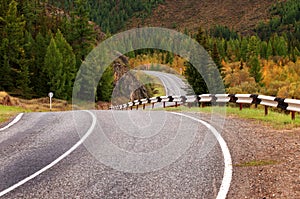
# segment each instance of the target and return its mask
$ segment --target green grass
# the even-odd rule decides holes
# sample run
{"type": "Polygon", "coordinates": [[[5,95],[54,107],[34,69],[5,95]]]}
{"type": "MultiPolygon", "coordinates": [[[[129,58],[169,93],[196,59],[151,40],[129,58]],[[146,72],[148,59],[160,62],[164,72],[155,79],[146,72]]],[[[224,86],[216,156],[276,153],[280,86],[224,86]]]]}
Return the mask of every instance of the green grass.
{"type": "MultiPolygon", "coordinates": [[[[156,86],[155,91],[155,93],[153,97],[164,96],[166,95],[165,89],[163,85],[158,83],[156,86]]],[[[158,81],[160,81],[159,79],[158,81]]]]}
{"type": "Polygon", "coordinates": [[[10,106],[6,106],[0,105],[0,124],[5,122],[7,121],[14,116],[22,112],[30,112],[29,110],[21,108],[22,107],[10,106]]]}
{"type": "Polygon", "coordinates": [[[275,112],[270,109],[268,114],[266,117],[264,114],[264,109],[262,106],[257,108],[242,108],[244,109],[240,111],[238,107],[206,107],[202,108],[194,107],[190,108],[183,106],[180,107],[174,108],[168,108],[165,110],[170,111],[195,112],[210,113],[219,114],[229,116],[237,117],[247,119],[249,119],[262,123],[262,124],[271,126],[277,129],[290,129],[300,127],[300,115],[296,114],[296,119],[294,120],[291,119],[291,115],[283,113],[275,112]]]}
{"type": "Polygon", "coordinates": [[[165,89],[163,84],[159,78],[155,76],[149,75],[145,73],[142,71],[137,71],[136,73],[135,71],[135,76],[139,82],[145,86],[150,97],[164,96],[166,93],[165,94],[165,89]]]}
{"type": "Polygon", "coordinates": [[[251,161],[238,164],[236,164],[233,166],[240,167],[246,167],[261,166],[273,165],[278,164],[278,162],[274,160],[253,160],[251,161]]]}

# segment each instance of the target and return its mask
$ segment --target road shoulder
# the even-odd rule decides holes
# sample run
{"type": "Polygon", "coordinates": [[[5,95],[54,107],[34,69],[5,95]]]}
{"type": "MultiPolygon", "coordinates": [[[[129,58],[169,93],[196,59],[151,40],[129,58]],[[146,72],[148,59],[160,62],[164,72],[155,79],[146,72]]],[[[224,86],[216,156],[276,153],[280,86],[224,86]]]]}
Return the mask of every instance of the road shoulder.
{"type": "MultiPolygon", "coordinates": [[[[228,198],[300,198],[300,178],[299,174],[300,166],[300,128],[289,130],[278,130],[266,125],[258,124],[255,120],[243,119],[233,116],[227,116],[222,135],[229,147],[233,163],[233,180],[229,191],[228,198]]],[[[212,118],[209,114],[189,113],[191,115],[208,121],[212,118]]]]}

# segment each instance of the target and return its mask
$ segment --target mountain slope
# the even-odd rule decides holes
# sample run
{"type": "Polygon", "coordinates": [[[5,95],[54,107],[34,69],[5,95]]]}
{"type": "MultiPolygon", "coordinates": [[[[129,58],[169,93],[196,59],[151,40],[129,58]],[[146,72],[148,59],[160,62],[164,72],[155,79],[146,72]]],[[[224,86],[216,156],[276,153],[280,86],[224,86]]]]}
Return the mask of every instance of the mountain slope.
{"type": "Polygon", "coordinates": [[[277,0],[238,0],[240,1],[232,0],[192,0],[188,1],[182,0],[166,0],[164,4],[159,5],[147,19],[133,18],[127,23],[127,28],[130,28],[144,26],[156,26],[184,30],[185,28],[189,30],[196,30],[200,25],[205,28],[209,28],[217,24],[227,26],[236,30],[244,34],[252,31],[258,23],[260,21],[269,19],[269,9],[271,5],[277,2],[277,0]]]}

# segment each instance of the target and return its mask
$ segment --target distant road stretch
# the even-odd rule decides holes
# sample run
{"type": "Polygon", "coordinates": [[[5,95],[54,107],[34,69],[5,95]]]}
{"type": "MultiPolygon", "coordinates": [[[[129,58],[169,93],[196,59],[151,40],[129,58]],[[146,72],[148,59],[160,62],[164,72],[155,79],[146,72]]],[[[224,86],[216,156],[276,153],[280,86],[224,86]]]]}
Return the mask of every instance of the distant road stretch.
{"type": "Polygon", "coordinates": [[[154,76],[160,79],[163,84],[164,88],[165,86],[166,94],[167,96],[176,95],[185,95],[187,94],[186,90],[187,86],[183,81],[182,79],[173,74],[165,73],[164,72],[150,71],[145,70],[141,72],[143,72],[149,75],[154,76]]]}

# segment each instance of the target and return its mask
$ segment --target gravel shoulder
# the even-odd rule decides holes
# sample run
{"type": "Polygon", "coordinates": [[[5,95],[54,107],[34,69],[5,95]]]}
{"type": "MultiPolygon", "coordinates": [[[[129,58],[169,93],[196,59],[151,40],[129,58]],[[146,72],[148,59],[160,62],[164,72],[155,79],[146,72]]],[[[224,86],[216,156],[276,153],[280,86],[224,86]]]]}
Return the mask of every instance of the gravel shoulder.
{"type": "MultiPolygon", "coordinates": [[[[243,119],[232,116],[227,116],[225,124],[223,128],[222,136],[226,141],[231,153],[233,164],[233,178],[228,198],[285,198],[296,199],[300,198],[300,177],[299,173],[300,169],[300,128],[289,130],[277,130],[271,127],[259,123],[255,120],[243,119]]],[[[193,113],[192,115],[210,121],[210,116],[197,113],[193,113]]]]}

